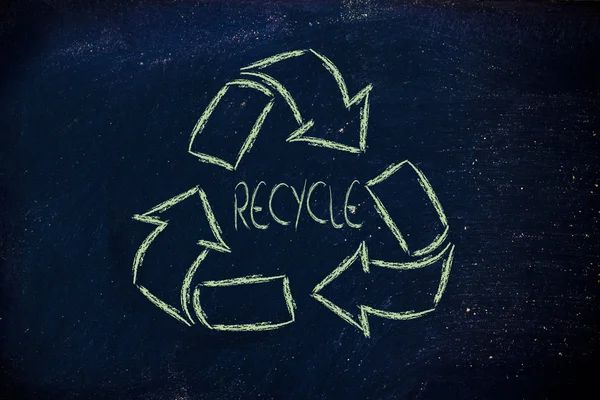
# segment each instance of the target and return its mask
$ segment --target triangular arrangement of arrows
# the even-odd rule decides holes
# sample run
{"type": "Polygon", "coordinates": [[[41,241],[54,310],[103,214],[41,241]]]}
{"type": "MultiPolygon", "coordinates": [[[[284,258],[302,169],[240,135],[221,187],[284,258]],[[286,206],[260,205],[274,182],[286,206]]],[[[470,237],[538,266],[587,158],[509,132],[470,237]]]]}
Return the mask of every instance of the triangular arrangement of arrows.
{"type": "MultiPolygon", "coordinates": [[[[409,259],[401,261],[384,260],[369,255],[367,242],[363,241],[356,250],[344,260],[313,289],[311,296],[347,323],[359,329],[369,338],[371,330],[369,320],[371,315],[394,320],[408,320],[423,316],[435,310],[445,290],[454,256],[455,245],[447,242],[449,226],[441,204],[430,183],[421,170],[407,160],[392,165],[363,185],[373,201],[374,208],[397,242],[400,248],[409,259]],[[356,313],[344,309],[326,297],[322,291],[343,273],[356,264],[361,264],[363,274],[370,274],[372,267],[399,271],[415,270],[441,264],[441,275],[438,283],[436,275],[437,290],[423,310],[389,311],[361,304],[356,313]],[[389,187],[403,183],[412,182],[412,188],[418,188],[421,198],[425,198],[429,212],[437,220],[438,224],[427,224],[428,229],[436,225],[434,232],[426,232],[421,243],[403,233],[396,221],[400,220],[394,207],[386,207],[382,199],[384,193],[397,192],[389,187]]],[[[369,95],[372,88],[370,84],[351,97],[343,77],[333,62],[323,55],[311,49],[281,53],[253,63],[241,69],[242,78],[227,82],[210,102],[193,129],[187,150],[201,161],[232,171],[237,169],[244,155],[251,150],[266,119],[276,101],[283,101],[291,112],[298,127],[287,135],[286,141],[292,143],[307,143],[314,146],[352,153],[364,153],[368,147],[366,143],[369,114],[369,95]],[[304,115],[291,92],[272,75],[266,74],[265,69],[280,62],[304,56],[314,56],[335,82],[345,108],[360,107],[359,135],[354,146],[319,137],[311,132],[316,132],[314,120],[304,115]],[[205,137],[208,121],[216,110],[232,92],[232,88],[247,90],[265,97],[266,103],[253,122],[248,133],[242,133],[241,146],[236,154],[218,156],[201,151],[200,138],[205,137]]],[[[226,331],[262,331],[280,328],[294,322],[296,305],[291,293],[289,278],[285,275],[267,277],[256,275],[213,281],[204,281],[191,290],[192,281],[202,263],[212,251],[227,255],[232,251],[222,238],[222,233],[205,192],[198,186],[159,204],[143,214],[134,215],[133,219],[156,226],[139,247],[133,261],[133,282],[152,303],[177,320],[189,326],[195,323],[190,310],[194,311],[197,320],[210,329],[226,331]],[[180,304],[175,306],[160,299],[138,281],[138,270],[142,267],[147,250],[159,234],[168,226],[169,221],[160,217],[168,210],[182,201],[195,195],[199,196],[204,214],[210,226],[211,237],[196,242],[202,249],[187,271],[181,285],[180,304]],[[269,321],[223,324],[212,323],[202,305],[201,294],[206,288],[226,288],[234,286],[262,284],[269,282],[281,282],[282,294],[290,318],[284,321],[269,321]]],[[[411,204],[408,209],[413,213],[414,209],[411,204]]]]}
{"type": "Polygon", "coordinates": [[[369,114],[369,94],[372,89],[372,84],[368,85],[351,97],[342,74],[332,61],[325,56],[311,49],[281,53],[253,63],[241,69],[242,79],[237,79],[227,83],[213,98],[194,127],[189,141],[188,152],[197,157],[200,161],[213,164],[232,171],[237,169],[244,155],[248,153],[256,140],[261,128],[275,101],[285,101],[299,127],[287,135],[286,141],[291,143],[302,142],[315,146],[353,153],[365,153],[367,148],[367,137],[369,114]],[[335,80],[345,108],[349,110],[354,106],[360,106],[360,123],[359,134],[355,145],[350,145],[314,136],[309,133],[316,127],[313,119],[307,119],[299,108],[292,94],[274,77],[262,71],[264,69],[279,62],[306,55],[311,55],[318,58],[326,72],[335,80]],[[207,123],[210,117],[229,91],[234,86],[258,91],[267,97],[268,102],[257,117],[255,122],[236,155],[232,155],[228,160],[197,150],[201,146],[197,143],[202,136],[207,136],[206,129],[207,123]],[[249,80],[257,78],[260,82],[249,80]]]}

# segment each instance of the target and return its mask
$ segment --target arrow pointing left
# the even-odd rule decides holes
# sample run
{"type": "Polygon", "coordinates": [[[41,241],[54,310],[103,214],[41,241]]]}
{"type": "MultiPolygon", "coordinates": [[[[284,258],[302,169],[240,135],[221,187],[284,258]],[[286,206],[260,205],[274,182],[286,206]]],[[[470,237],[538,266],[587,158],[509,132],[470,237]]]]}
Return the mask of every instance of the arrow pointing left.
{"type": "Polygon", "coordinates": [[[370,329],[369,316],[373,315],[384,319],[401,320],[408,320],[418,318],[434,311],[446,288],[454,254],[454,245],[449,244],[439,253],[419,260],[403,263],[384,264],[376,263],[369,259],[367,245],[363,241],[355,252],[342,261],[338,266],[313,289],[312,297],[346,322],[362,331],[366,337],[370,337],[370,329]],[[322,290],[355,264],[360,263],[365,274],[370,274],[372,265],[378,268],[389,268],[399,270],[410,270],[428,267],[441,261],[442,263],[441,274],[437,290],[430,308],[424,310],[392,311],[381,310],[364,304],[359,304],[357,315],[341,307],[321,294],[322,290]]]}
{"type": "Polygon", "coordinates": [[[189,326],[194,323],[187,306],[190,302],[190,286],[193,278],[201,263],[211,250],[228,253],[232,251],[222,238],[222,232],[215,217],[205,192],[197,186],[189,190],[173,197],[161,203],[142,214],[137,214],[132,217],[135,220],[157,226],[146,238],[139,247],[134,258],[132,270],[133,282],[138,288],[152,303],[172,317],[189,326]],[[182,285],[180,296],[181,302],[180,309],[163,301],[152,293],[144,286],[138,283],[138,271],[142,267],[147,250],[160,233],[168,226],[169,220],[161,220],[161,214],[178,204],[194,195],[198,195],[201,201],[204,213],[208,221],[213,238],[212,240],[200,240],[196,243],[204,248],[186,272],[182,285]]]}

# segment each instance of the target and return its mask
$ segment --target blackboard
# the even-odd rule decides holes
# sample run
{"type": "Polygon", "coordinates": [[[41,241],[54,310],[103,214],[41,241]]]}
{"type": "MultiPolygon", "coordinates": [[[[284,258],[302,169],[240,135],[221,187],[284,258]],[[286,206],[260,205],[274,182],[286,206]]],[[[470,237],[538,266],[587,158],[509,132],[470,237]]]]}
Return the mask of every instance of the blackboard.
{"type": "Polygon", "coordinates": [[[0,121],[1,395],[5,399],[227,399],[570,398],[598,388],[599,269],[600,15],[596,4],[355,1],[337,2],[129,2],[125,3],[13,2],[2,11],[0,121]]]}

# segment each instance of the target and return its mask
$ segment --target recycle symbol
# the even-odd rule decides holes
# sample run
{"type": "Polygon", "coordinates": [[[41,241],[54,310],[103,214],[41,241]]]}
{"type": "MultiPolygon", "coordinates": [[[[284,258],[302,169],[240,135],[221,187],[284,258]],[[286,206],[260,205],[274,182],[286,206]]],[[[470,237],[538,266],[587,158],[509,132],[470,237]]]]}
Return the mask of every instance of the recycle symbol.
{"type": "MultiPolygon", "coordinates": [[[[292,113],[297,128],[288,134],[286,141],[290,143],[301,143],[349,153],[364,153],[367,149],[367,134],[369,118],[369,95],[373,88],[370,83],[351,98],[342,74],[330,59],[311,49],[282,53],[253,63],[240,69],[240,78],[227,82],[212,99],[193,128],[189,143],[188,152],[202,162],[212,164],[232,172],[236,171],[245,156],[252,148],[275,102],[284,102],[292,113]],[[314,120],[303,114],[294,97],[282,83],[264,71],[287,60],[293,60],[301,57],[316,57],[338,87],[345,108],[360,107],[358,141],[352,145],[313,136],[314,120]],[[237,153],[219,156],[201,151],[204,143],[211,137],[208,122],[229,91],[233,87],[254,91],[265,96],[267,103],[257,117],[237,153]]],[[[316,285],[310,294],[313,298],[347,323],[359,329],[366,337],[370,336],[369,316],[395,320],[408,320],[418,318],[435,310],[445,290],[453,261],[455,246],[448,241],[449,225],[441,204],[431,185],[423,172],[407,159],[389,167],[362,185],[372,200],[377,214],[393,235],[401,249],[412,260],[399,262],[381,260],[370,257],[366,240],[316,285]],[[427,267],[441,262],[441,272],[437,289],[429,307],[421,310],[387,311],[361,304],[354,313],[337,305],[323,295],[322,290],[356,263],[366,275],[375,267],[394,270],[411,270],[427,267]],[[428,245],[415,249],[407,236],[402,233],[378,194],[381,188],[394,183],[400,175],[398,171],[408,172],[418,183],[436,214],[443,229],[431,237],[428,245]]],[[[198,273],[203,262],[212,252],[231,254],[234,250],[228,246],[205,191],[198,186],[158,204],[144,213],[134,215],[133,220],[157,226],[142,242],[134,257],[132,271],[134,284],[148,300],[170,316],[189,326],[199,322],[207,328],[219,331],[263,331],[281,328],[294,322],[296,306],[287,275],[269,276],[253,275],[223,280],[204,281],[192,288],[193,277],[198,273]],[[180,292],[180,304],[169,304],[153,294],[138,277],[138,273],[143,267],[146,253],[154,241],[168,225],[169,221],[161,217],[163,213],[183,201],[194,196],[198,196],[211,230],[212,240],[201,240],[196,243],[202,250],[183,276],[180,292]],[[244,285],[259,285],[268,282],[279,282],[289,318],[283,321],[265,321],[236,324],[216,324],[202,306],[202,293],[207,288],[226,287],[244,285]]]]}

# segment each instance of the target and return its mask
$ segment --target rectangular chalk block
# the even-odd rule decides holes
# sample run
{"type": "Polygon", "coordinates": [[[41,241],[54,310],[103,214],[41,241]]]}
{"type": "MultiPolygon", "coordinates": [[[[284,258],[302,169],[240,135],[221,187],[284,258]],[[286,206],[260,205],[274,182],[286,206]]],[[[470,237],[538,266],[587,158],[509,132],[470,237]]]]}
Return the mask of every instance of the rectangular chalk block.
{"type": "Polygon", "coordinates": [[[375,201],[377,211],[405,252],[415,256],[425,255],[431,252],[444,242],[448,232],[448,225],[441,205],[433,189],[425,176],[418,168],[408,161],[391,166],[381,174],[367,183],[366,187],[375,201]]]}
{"type": "Polygon", "coordinates": [[[197,318],[211,329],[233,331],[260,331],[274,329],[294,322],[295,303],[292,297],[288,278],[284,276],[267,277],[256,275],[246,277],[224,280],[203,282],[196,287],[193,294],[193,305],[197,318]]]}

